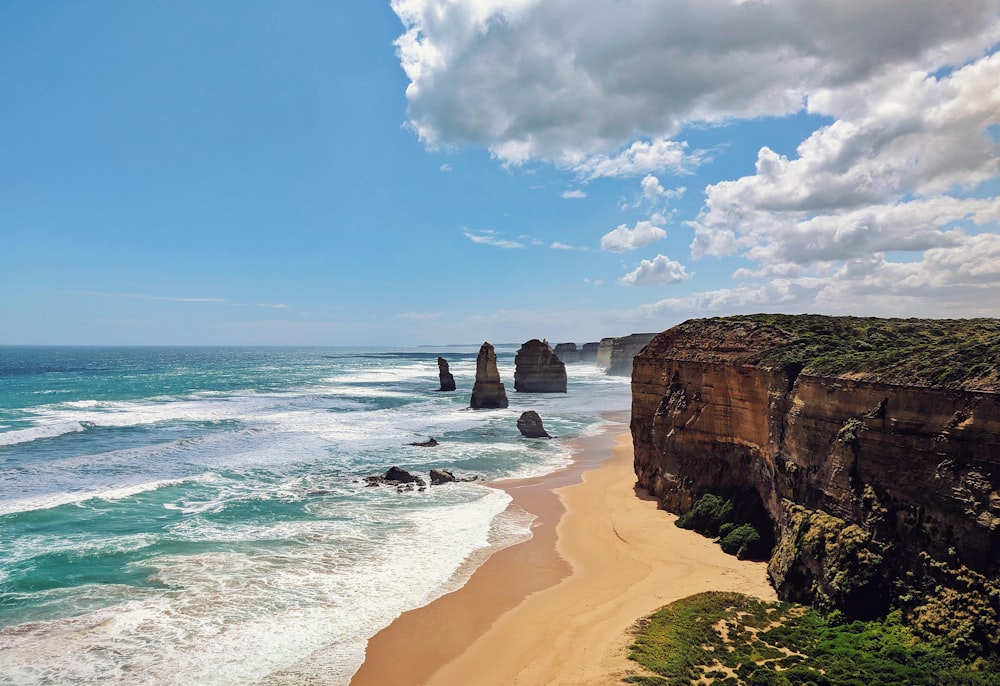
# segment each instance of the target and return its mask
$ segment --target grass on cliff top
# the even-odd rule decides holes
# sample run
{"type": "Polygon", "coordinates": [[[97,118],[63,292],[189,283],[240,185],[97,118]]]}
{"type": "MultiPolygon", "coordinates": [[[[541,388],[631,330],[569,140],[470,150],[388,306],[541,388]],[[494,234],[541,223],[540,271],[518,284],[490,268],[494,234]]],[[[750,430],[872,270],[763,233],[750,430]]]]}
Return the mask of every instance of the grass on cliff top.
{"type": "Polygon", "coordinates": [[[791,685],[842,686],[949,685],[1000,686],[997,665],[982,663],[970,666],[937,645],[918,641],[894,616],[882,621],[839,623],[835,612],[826,618],[802,606],[785,603],[769,603],[737,593],[706,592],[674,602],[638,623],[630,658],[649,670],[649,675],[627,677],[624,682],[646,686],[676,686],[691,684],[716,684],[728,686],[791,685]]]}
{"type": "Polygon", "coordinates": [[[791,341],[753,354],[748,363],[803,370],[822,375],[856,374],[868,378],[914,385],[942,386],[972,390],[1000,391],[1000,319],[892,319],[811,315],[758,314],[720,318],[709,321],[724,322],[744,322],[777,329],[791,336],[791,341]]]}

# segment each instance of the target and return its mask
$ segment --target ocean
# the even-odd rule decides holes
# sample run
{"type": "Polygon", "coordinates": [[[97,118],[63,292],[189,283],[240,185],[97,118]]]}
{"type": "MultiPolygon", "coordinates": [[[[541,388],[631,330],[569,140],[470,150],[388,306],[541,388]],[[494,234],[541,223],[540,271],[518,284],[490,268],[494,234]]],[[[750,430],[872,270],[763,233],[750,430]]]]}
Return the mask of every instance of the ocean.
{"type": "Polygon", "coordinates": [[[591,364],[569,364],[567,394],[520,394],[513,391],[514,349],[498,349],[498,365],[512,405],[508,410],[468,410],[478,348],[421,349],[102,347],[0,347],[0,684],[254,684],[275,679],[294,684],[296,670],[321,654],[326,684],[346,684],[363,660],[366,640],[398,616],[460,586],[491,552],[530,538],[531,514],[507,511],[510,496],[484,482],[549,473],[570,462],[568,441],[597,433],[607,424],[601,415],[630,407],[629,379],[607,376],[591,364]],[[478,480],[409,491],[367,486],[363,477],[382,473],[393,464],[423,475],[438,467],[478,480]],[[537,410],[554,440],[522,439],[515,421],[523,410],[537,410]],[[459,390],[438,393],[438,354],[448,359],[459,390]],[[435,448],[409,446],[430,437],[440,442],[435,448]]]}

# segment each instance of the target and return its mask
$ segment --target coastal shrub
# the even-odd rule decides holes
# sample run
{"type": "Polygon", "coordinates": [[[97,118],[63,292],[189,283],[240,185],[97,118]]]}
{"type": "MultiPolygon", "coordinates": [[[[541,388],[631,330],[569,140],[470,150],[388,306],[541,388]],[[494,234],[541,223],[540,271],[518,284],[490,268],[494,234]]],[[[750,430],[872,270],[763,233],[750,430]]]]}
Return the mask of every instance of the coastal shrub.
{"type": "Polygon", "coordinates": [[[732,521],[734,507],[732,501],[725,499],[713,494],[704,494],[688,512],[680,516],[676,521],[677,527],[693,530],[706,536],[714,538],[719,535],[721,526],[732,521]]]}
{"type": "Polygon", "coordinates": [[[754,556],[757,551],[757,547],[761,540],[761,537],[755,528],[749,524],[744,524],[737,527],[733,528],[724,535],[720,530],[720,535],[723,535],[720,544],[724,552],[742,557],[754,556]]]}
{"type": "Polygon", "coordinates": [[[899,611],[879,620],[835,624],[815,610],[787,603],[769,603],[735,593],[708,592],[682,599],[663,608],[637,625],[630,658],[647,670],[649,674],[626,677],[626,683],[662,686],[705,681],[736,686],[755,684],[798,686],[911,685],[1000,686],[998,665],[980,660],[971,662],[940,644],[923,640],[903,623],[899,611]]]}

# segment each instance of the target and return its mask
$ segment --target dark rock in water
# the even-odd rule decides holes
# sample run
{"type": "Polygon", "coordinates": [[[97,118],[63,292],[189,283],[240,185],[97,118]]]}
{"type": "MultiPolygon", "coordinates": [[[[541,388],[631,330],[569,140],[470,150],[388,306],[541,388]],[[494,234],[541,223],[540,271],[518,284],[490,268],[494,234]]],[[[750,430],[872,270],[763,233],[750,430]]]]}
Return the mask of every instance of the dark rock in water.
{"type": "Polygon", "coordinates": [[[516,354],[515,361],[515,388],[518,392],[537,393],[553,393],[558,392],[565,393],[567,389],[567,378],[564,364],[550,347],[547,342],[536,339],[531,339],[523,344],[516,354]]]}
{"type": "Polygon", "coordinates": [[[440,485],[447,483],[457,482],[458,480],[451,471],[440,469],[432,469],[429,473],[430,481],[431,485],[440,485]]]}
{"type": "Polygon", "coordinates": [[[597,363],[598,351],[600,343],[596,342],[590,342],[583,345],[580,352],[580,361],[582,362],[597,363]]]}
{"type": "Polygon", "coordinates": [[[542,421],[539,415],[534,411],[526,411],[521,415],[517,421],[517,427],[523,436],[531,438],[551,438],[544,429],[542,421]]]}
{"type": "Polygon", "coordinates": [[[500,409],[508,407],[508,399],[497,368],[495,350],[491,344],[484,342],[477,357],[477,363],[476,378],[472,394],[470,405],[473,409],[500,409]]]}
{"type": "Polygon", "coordinates": [[[389,485],[393,485],[397,486],[409,484],[412,487],[406,490],[411,490],[414,484],[422,488],[427,486],[422,477],[413,474],[396,466],[392,466],[382,475],[366,476],[364,480],[368,486],[389,485]]]}
{"type": "Polygon", "coordinates": [[[559,343],[554,347],[554,352],[563,363],[568,364],[575,363],[580,361],[580,352],[575,343],[559,343]]]}
{"type": "Polygon", "coordinates": [[[439,445],[438,441],[432,437],[430,437],[429,440],[422,442],[414,442],[407,444],[411,446],[422,447],[435,447],[439,445]]]}
{"type": "Polygon", "coordinates": [[[438,357],[440,385],[439,391],[447,392],[456,390],[456,384],[453,376],[450,372],[448,362],[442,357],[438,357]]]}

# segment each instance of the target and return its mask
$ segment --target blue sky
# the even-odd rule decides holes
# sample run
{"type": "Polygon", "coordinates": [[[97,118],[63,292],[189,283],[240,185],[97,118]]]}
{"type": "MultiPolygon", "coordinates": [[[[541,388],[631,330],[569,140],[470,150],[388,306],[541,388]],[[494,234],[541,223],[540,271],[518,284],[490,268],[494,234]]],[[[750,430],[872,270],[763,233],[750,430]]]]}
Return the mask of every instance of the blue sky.
{"type": "Polygon", "coordinates": [[[240,344],[395,345],[521,341],[533,337],[582,342],[638,331],[659,331],[690,317],[764,311],[900,316],[1000,316],[1000,54],[1000,4],[974,0],[943,10],[928,0],[807,1],[655,0],[343,0],[339,2],[7,2],[0,4],[0,344],[240,344]]]}

